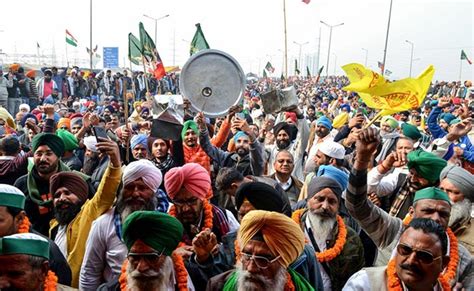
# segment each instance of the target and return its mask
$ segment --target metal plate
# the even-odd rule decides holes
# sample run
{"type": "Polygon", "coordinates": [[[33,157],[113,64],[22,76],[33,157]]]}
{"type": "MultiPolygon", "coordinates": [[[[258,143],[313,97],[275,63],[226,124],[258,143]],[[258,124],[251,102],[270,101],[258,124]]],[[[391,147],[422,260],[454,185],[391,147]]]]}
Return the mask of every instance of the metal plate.
{"type": "Polygon", "coordinates": [[[203,111],[206,116],[211,117],[218,117],[226,115],[229,108],[233,105],[238,105],[244,95],[245,85],[245,76],[242,69],[236,60],[228,54],[218,50],[211,49],[201,51],[190,58],[183,67],[180,78],[180,88],[181,94],[189,100],[193,109],[198,112],[203,111]]]}

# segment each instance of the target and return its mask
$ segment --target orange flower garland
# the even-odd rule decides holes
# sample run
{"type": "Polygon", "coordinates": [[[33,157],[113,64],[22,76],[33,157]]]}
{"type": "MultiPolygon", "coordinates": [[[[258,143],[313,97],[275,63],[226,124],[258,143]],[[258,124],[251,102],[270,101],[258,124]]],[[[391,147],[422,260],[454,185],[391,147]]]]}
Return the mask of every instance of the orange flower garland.
{"type": "MultiPolygon", "coordinates": [[[[207,228],[212,230],[213,224],[213,218],[212,205],[206,200],[203,201],[204,217],[204,225],[201,230],[205,230],[207,228]]],[[[172,205],[169,210],[168,214],[174,217],[176,217],[176,209],[175,205],[172,205]]]]}
{"type": "MultiPolygon", "coordinates": [[[[183,261],[182,257],[174,253],[171,256],[173,261],[177,284],[179,291],[188,291],[188,284],[187,280],[188,274],[183,261]]],[[[120,290],[123,291],[128,291],[127,276],[127,270],[128,260],[125,260],[122,266],[121,273],[119,278],[120,290]]]]}
{"type": "Polygon", "coordinates": [[[31,225],[31,224],[27,216],[24,216],[23,220],[18,229],[18,233],[29,233],[29,232],[31,225]]]}
{"type": "Polygon", "coordinates": [[[57,289],[57,285],[58,279],[54,272],[49,270],[45,279],[44,286],[44,291],[56,291],[57,289]]]}
{"type": "MultiPolygon", "coordinates": [[[[338,233],[336,241],[333,247],[326,250],[322,252],[315,252],[317,258],[319,262],[323,263],[324,262],[328,262],[332,260],[338,256],[342,251],[346,242],[347,230],[344,221],[341,216],[337,215],[336,219],[338,224],[338,233]]],[[[292,214],[292,218],[299,226],[301,223],[301,216],[305,209],[299,209],[292,214]]]]}
{"type": "MultiPolygon", "coordinates": [[[[387,280],[387,284],[388,290],[393,291],[402,291],[403,289],[401,285],[401,282],[396,272],[396,263],[394,259],[393,259],[391,260],[390,260],[387,266],[387,270],[386,271],[388,279],[387,280]]],[[[446,278],[441,274],[438,278],[438,280],[441,286],[443,291],[451,290],[451,287],[446,278]]]]}
{"type": "Polygon", "coordinates": [[[295,291],[296,289],[291,277],[291,276],[287,271],[287,279],[284,289],[284,291],[295,291]]]}
{"type": "MultiPolygon", "coordinates": [[[[446,230],[449,240],[449,254],[450,260],[447,267],[445,272],[439,276],[442,277],[448,282],[452,283],[453,286],[456,282],[457,267],[458,265],[459,259],[458,246],[458,242],[457,238],[450,228],[448,227],[447,232],[446,230]]],[[[410,223],[412,219],[412,215],[408,215],[403,219],[403,223],[406,227],[410,223]]]]}

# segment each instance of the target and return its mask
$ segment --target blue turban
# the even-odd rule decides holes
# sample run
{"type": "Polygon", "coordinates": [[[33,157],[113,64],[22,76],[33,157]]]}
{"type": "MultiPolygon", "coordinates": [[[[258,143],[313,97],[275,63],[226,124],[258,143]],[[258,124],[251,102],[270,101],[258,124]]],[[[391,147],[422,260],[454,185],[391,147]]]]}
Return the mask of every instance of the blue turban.
{"type": "Polygon", "coordinates": [[[46,97],[43,102],[43,104],[55,104],[55,102],[52,96],[51,95],[47,97],[46,97]]]}
{"type": "Polygon", "coordinates": [[[22,127],[26,127],[25,126],[27,119],[31,118],[34,119],[36,124],[38,124],[38,120],[36,116],[34,114],[28,113],[24,115],[20,123],[22,127]]]}
{"type": "Polygon", "coordinates": [[[454,114],[447,112],[449,113],[443,113],[440,115],[440,119],[444,120],[446,123],[451,124],[449,123],[457,117],[453,115],[454,114]]]}
{"type": "Polygon", "coordinates": [[[328,118],[325,116],[320,117],[317,121],[317,125],[322,125],[330,130],[332,130],[333,126],[332,128],[332,121],[328,118]]]}
{"type": "Polygon", "coordinates": [[[241,131],[238,131],[234,136],[233,138],[235,143],[236,143],[239,138],[243,136],[249,137],[248,136],[245,132],[241,131]]]}
{"type": "Polygon", "coordinates": [[[351,108],[349,104],[342,104],[340,107],[341,111],[342,109],[346,109],[346,110],[349,114],[351,110],[351,108]]]}
{"type": "Polygon", "coordinates": [[[346,189],[348,185],[349,175],[345,172],[331,165],[323,165],[319,167],[317,175],[318,176],[331,178],[338,182],[343,190],[345,190],[346,189]]]}
{"type": "Polygon", "coordinates": [[[147,139],[148,139],[147,135],[143,134],[137,134],[139,135],[134,135],[131,139],[130,144],[131,142],[131,149],[134,149],[137,145],[141,144],[142,145],[147,149],[148,149],[147,139]]]}

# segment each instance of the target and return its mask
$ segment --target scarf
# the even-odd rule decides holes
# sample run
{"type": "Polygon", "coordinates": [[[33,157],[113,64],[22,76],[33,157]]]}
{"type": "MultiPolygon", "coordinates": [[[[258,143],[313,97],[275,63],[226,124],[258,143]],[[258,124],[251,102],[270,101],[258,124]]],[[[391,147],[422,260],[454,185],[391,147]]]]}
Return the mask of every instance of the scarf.
{"type": "Polygon", "coordinates": [[[184,159],[186,164],[187,163],[196,163],[202,166],[203,167],[210,173],[211,164],[210,163],[210,159],[208,155],[203,150],[200,145],[195,145],[194,147],[190,147],[186,145],[183,143],[184,159]]]}
{"type": "MultiPolygon", "coordinates": [[[[305,290],[311,291],[316,290],[306,281],[307,280],[298,273],[292,270],[291,268],[287,268],[287,271],[290,275],[292,282],[293,283],[295,288],[294,290],[301,291],[307,291],[305,290]]],[[[238,273],[235,270],[226,282],[223,288],[223,291],[233,291],[237,290],[238,273]]]]}
{"type": "Polygon", "coordinates": [[[161,171],[164,176],[165,171],[166,172],[176,164],[170,154],[168,154],[165,160],[166,161],[161,162],[157,159],[155,158],[151,160],[156,167],[161,171]]]}

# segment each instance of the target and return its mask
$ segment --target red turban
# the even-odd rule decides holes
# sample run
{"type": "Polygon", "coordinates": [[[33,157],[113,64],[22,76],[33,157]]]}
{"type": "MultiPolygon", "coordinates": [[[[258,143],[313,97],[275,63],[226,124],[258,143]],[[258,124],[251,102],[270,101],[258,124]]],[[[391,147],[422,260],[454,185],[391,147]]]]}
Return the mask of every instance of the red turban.
{"type": "Polygon", "coordinates": [[[50,177],[50,193],[53,195],[59,188],[64,187],[66,188],[74,194],[83,202],[87,201],[88,194],[88,186],[81,176],[73,172],[59,172],[50,177]]]}
{"type": "Polygon", "coordinates": [[[211,183],[210,176],[206,169],[200,165],[195,163],[189,163],[181,167],[177,167],[173,168],[166,173],[165,178],[165,188],[170,198],[174,199],[175,196],[181,189],[183,187],[188,191],[198,198],[202,200],[206,199],[209,191],[211,187],[211,183]]]}
{"type": "Polygon", "coordinates": [[[297,123],[297,118],[296,113],[292,112],[285,112],[285,117],[286,119],[290,119],[294,122],[292,123],[297,123]]]}

